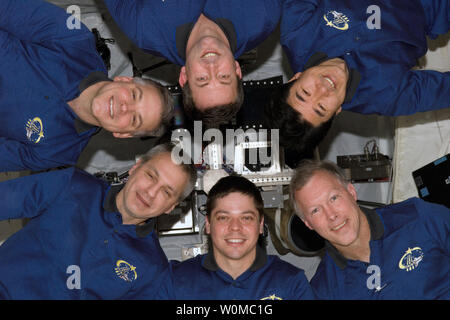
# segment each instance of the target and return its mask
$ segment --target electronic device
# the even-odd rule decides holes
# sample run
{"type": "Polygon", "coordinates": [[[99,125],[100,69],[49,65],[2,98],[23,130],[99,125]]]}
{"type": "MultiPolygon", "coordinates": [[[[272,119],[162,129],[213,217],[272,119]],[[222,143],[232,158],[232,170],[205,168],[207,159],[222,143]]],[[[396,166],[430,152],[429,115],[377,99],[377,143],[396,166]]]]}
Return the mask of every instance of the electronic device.
{"type": "Polygon", "coordinates": [[[337,164],[344,172],[347,179],[352,182],[373,182],[390,181],[392,168],[391,161],[388,156],[381,154],[375,141],[376,140],[370,140],[365,145],[363,154],[349,155],[337,156],[337,164]],[[369,151],[369,147],[370,143],[374,143],[371,151],[369,151]]]}
{"type": "Polygon", "coordinates": [[[419,197],[427,201],[441,204],[450,208],[450,153],[412,172],[412,175],[418,191],[419,197]]]}

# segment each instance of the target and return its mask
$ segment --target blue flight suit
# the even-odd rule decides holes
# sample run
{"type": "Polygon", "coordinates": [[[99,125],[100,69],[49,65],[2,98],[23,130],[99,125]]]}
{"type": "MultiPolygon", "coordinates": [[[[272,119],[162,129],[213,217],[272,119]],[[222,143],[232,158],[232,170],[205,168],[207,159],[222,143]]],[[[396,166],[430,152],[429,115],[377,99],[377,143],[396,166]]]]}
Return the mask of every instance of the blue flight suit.
{"type": "Polygon", "coordinates": [[[257,254],[254,262],[250,268],[234,280],[231,276],[219,268],[216,263],[212,252],[205,255],[200,255],[182,262],[171,261],[173,283],[169,293],[170,299],[193,300],[291,300],[303,299],[308,300],[316,298],[302,270],[282,260],[277,256],[266,254],[265,250],[257,245],[257,254]]]}
{"type": "Polygon", "coordinates": [[[450,299],[450,219],[450,210],[444,206],[427,202],[417,198],[412,198],[405,201],[374,210],[363,209],[369,223],[371,233],[370,248],[370,263],[347,259],[338,252],[331,244],[327,242],[327,251],[310,283],[319,299],[394,299],[398,300],[411,299],[450,299]]]}
{"type": "Polygon", "coordinates": [[[59,7],[39,0],[1,0],[0,5],[0,83],[0,171],[30,170],[35,171],[66,165],[73,165],[93,134],[100,129],[80,121],[67,103],[80,95],[80,82],[94,72],[102,73],[107,80],[107,72],[103,62],[97,51],[93,34],[81,23],[79,29],[70,29],[72,17],[59,7]]]}
{"type": "Polygon", "coordinates": [[[235,58],[237,58],[245,52],[254,48],[269,36],[278,24],[281,14],[281,0],[275,0],[168,0],[164,1],[134,0],[123,1],[119,0],[104,0],[112,16],[124,33],[140,48],[153,55],[163,57],[175,64],[185,65],[185,46],[192,27],[202,13],[208,18],[217,23],[225,33],[228,39],[235,58]]]}
{"type": "Polygon", "coordinates": [[[434,37],[438,34],[446,33],[449,29],[450,21],[450,5],[448,0],[412,0],[408,1],[366,0],[357,1],[351,0],[286,0],[283,5],[283,14],[281,20],[281,43],[287,55],[291,67],[294,72],[302,71],[309,58],[316,52],[323,52],[330,58],[338,57],[344,59],[348,68],[357,70],[362,77],[352,100],[343,104],[341,109],[366,114],[378,114],[392,116],[413,114],[413,113],[450,107],[450,72],[439,72],[431,70],[410,70],[427,51],[426,35],[434,37]],[[377,29],[377,11],[379,15],[379,29],[377,29]]]}
{"type": "Polygon", "coordinates": [[[169,279],[169,264],[157,237],[153,220],[149,220],[143,225],[122,225],[122,217],[116,206],[116,196],[124,185],[112,186],[83,171],[73,168],[40,173],[6,181],[0,183],[0,201],[2,205],[0,212],[0,220],[12,218],[31,218],[25,227],[8,238],[0,247],[0,299],[153,299],[160,286],[169,279]]]}

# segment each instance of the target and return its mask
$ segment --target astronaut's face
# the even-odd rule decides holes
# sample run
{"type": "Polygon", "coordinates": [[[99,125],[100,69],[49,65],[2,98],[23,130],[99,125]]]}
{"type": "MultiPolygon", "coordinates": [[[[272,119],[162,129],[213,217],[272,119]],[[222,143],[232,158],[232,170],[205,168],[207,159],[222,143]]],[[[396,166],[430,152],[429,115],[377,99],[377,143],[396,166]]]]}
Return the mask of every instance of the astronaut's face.
{"type": "Polygon", "coordinates": [[[122,138],[132,137],[135,133],[152,131],[156,130],[161,124],[161,116],[163,108],[161,96],[156,87],[133,82],[131,77],[116,77],[113,82],[109,82],[100,88],[92,100],[91,105],[92,114],[98,123],[98,125],[108,131],[113,133],[115,137],[122,138]]]}
{"type": "Polygon", "coordinates": [[[318,234],[338,248],[343,247],[347,247],[357,242],[361,235],[361,220],[364,215],[357,204],[357,196],[355,188],[349,183],[345,185],[339,181],[336,177],[325,171],[317,171],[303,187],[297,190],[294,194],[294,200],[301,213],[300,217],[308,228],[315,230],[318,234]]]}
{"type": "Polygon", "coordinates": [[[349,74],[345,61],[339,58],[335,58],[324,62],[318,65],[296,74],[290,81],[295,81],[290,90],[289,95],[287,100],[288,104],[301,114],[303,118],[314,126],[317,126],[327,121],[342,110],[341,106],[345,99],[347,82],[349,74]]]}
{"type": "Polygon", "coordinates": [[[261,217],[255,205],[253,198],[239,192],[233,192],[221,198],[217,199],[215,205],[208,218],[205,225],[206,233],[210,234],[214,251],[214,256],[219,266],[227,265],[232,261],[238,261],[244,264],[252,264],[256,255],[256,247],[259,236],[263,231],[263,217],[261,217]]]}
{"type": "Polygon", "coordinates": [[[170,152],[164,152],[154,156],[154,157],[142,164],[139,161],[129,172],[130,176],[126,184],[117,196],[116,201],[117,206],[122,216],[123,224],[137,224],[151,218],[156,217],[164,213],[170,213],[179,202],[180,197],[188,183],[188,174],[184,172],[181,166],[176,164],[172,161],[170,152]]]}
{"type": "Polygon", "coordinates": [[[203,111],[211,107],[227,105],[236,101],[238,93],[237,80],[242,78],[242,73],[239,64],[235,59],[229,47],[214,37],[206,36],[199,41],[187,52],[186,65],[181,69],[179,82],[182,87],[188,81],[191,91],[195,106],[198,110],[203,111]]]}

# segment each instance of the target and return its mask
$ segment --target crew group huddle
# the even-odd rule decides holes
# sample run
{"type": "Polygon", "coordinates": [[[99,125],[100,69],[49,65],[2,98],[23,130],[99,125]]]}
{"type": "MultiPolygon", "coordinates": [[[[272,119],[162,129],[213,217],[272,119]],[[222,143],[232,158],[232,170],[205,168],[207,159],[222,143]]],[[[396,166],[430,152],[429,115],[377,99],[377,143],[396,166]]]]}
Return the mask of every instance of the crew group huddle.
{"type": "MultiPolygon", "coordinates": [[[[66,10],[43,0],[1,0],[0,9],[0,172],[28,170],[32,173],[23,177],[0,182],[0,219],[30,218],[26,226],[7,239],[0,247],[0,299],[125,299],[240,300],[273,299],[307,300],[318,299],[450,299],[450,210],[444,206],[415,198],[376,209],[359,207],[355,188],[334,163],[301,157],[292,176],[289,198],[293,209],[307,227],[325,239],[326,251],[310,282],[302,270],[267,252],[264,234],[264,205],[259,188],[243,176],[232,174],[218,180],[207,194],[205,231],[208,236],[208,252],[184,261],[169,261],[161,247],[155,229],[155,217],[170,212],[195,189],[198,168],[191,164],[171,161],[175,142],[159,142],[130,169],[126,183],[111,185],[76,167],[79,156],[93,135],[103,128],[117,138],[160,137],[171,128],[175,108],[168,89],[156,81],[136,77],[118,76],[111,79],[95,44],[93,33],[81,23],[79,28],[68,28],[66,10]],[[375,268],[381,276],[370,282],[367,268],[375,268]]],[[[315,149],[324,137],[341,110],[395,116],[450,107],[450,73],[430,70],[411,70],[427,49],[427,38],[447,33],[450,25],[450,3],[446,0],[376,1],[382,13],[382,27],[378,30],[368,29],[366,8],[374,4],[369,0],[103,0],[119,28],[142,50],[181,66],[179,75],[184,111],[189,121],[201,120],[207,127],[218,127],[231,121],[243,106],[242,68],[237,60],[243,53],[255,48],[280,25],[280,40],[294,75],[290,81],[274,89],[261,110],[269,127],[280,131],[280,144],[286,149],[295,150],[300,157],[315,149]]]]}

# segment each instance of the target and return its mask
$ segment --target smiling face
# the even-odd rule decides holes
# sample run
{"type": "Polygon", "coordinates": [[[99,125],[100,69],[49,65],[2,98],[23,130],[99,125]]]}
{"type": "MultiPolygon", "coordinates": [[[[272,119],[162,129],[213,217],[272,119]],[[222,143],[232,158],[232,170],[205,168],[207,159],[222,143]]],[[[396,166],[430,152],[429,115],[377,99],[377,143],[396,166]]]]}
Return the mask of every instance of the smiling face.
{"type": "Polygon", "coordinates": [[[306,69],[303,73],[298,73],[290,80],[295,82],[290,90],[287,103],[300,113],[305,120],[315,126],[327,121],[334,115],[338,114],[341,110],[341,106],[345,99],[347,82],[349,77],[349,73],[344,60],[338,58],[334,58],[326,61],[316,66],[306,69]]]}
{"type": "Polygon", "coordinates": [[[319,235],[326,239],[337,248],[346,247],[356,244],[362,235],[361,231],[363,226],[362,221],[364,215],[360,209],[356,202],[357,196],[353,185],[349,183],[345,186],[333,175],[325,171],[316,171],[305,185],[294,192],[294,198],[297,205],[302,214],[300,218],[304,221],[305,225],[309,228],[316,231],[319,235]]]}
{"type": "Polygon", "coordinates": [[[205,36],[188,50],[186,56],[186,64],[181,70],[179,80],[180,85],[183,86],[188,82],[191,89],[192,95],[196,108],[201,111],[216,106],[227,105],[234,102],[237,98],[238,93],[237,86],[238,78],[242,79],[242,73],[239,64],[234,58],[229,46],[215,37],[205,36]]]}
{"type": "Polygon", "coordinates": [[[161,123],[161,116],[163,108],[161,96],[156,87],[133,82],[131,77],[116,77],[113,82],[109,82],[100,88],[92,99],[91,108],[92,115],[102,128],[113,133],[115,137],[121,138],[130,137],[137,132],[152,131],[157,129],[161,123]]]}
{"type": "Polygon", "coordinates": [[[163,152],[156,155],[142,165],[138,162],[129,172],[130,176],[126,184],[117,196],[116,201],[117,207],[122,215],[123,224],[137,224],[146,220],[160,215],[164,213],[170,213],[178,203],[183,192],[188,182],[188,174],[183,171],[182,167],[173,163],[171,159],[171,153],[167,152],[163,152]]]}
{"type": "Polygon", "coordinates": [[[263,219],[260,215],[255,205],[253,198],[239,192],[232,192],[225,196],[216,200],[215,206],[206,220],[206,233],[210,234],[214,251],[214,256],[217,263],[222,269],[227,269],[223,267],[237,261],[248,268],[253,262],[256,256],[256,247],[259,236],[263,231],[263,219]]]}

